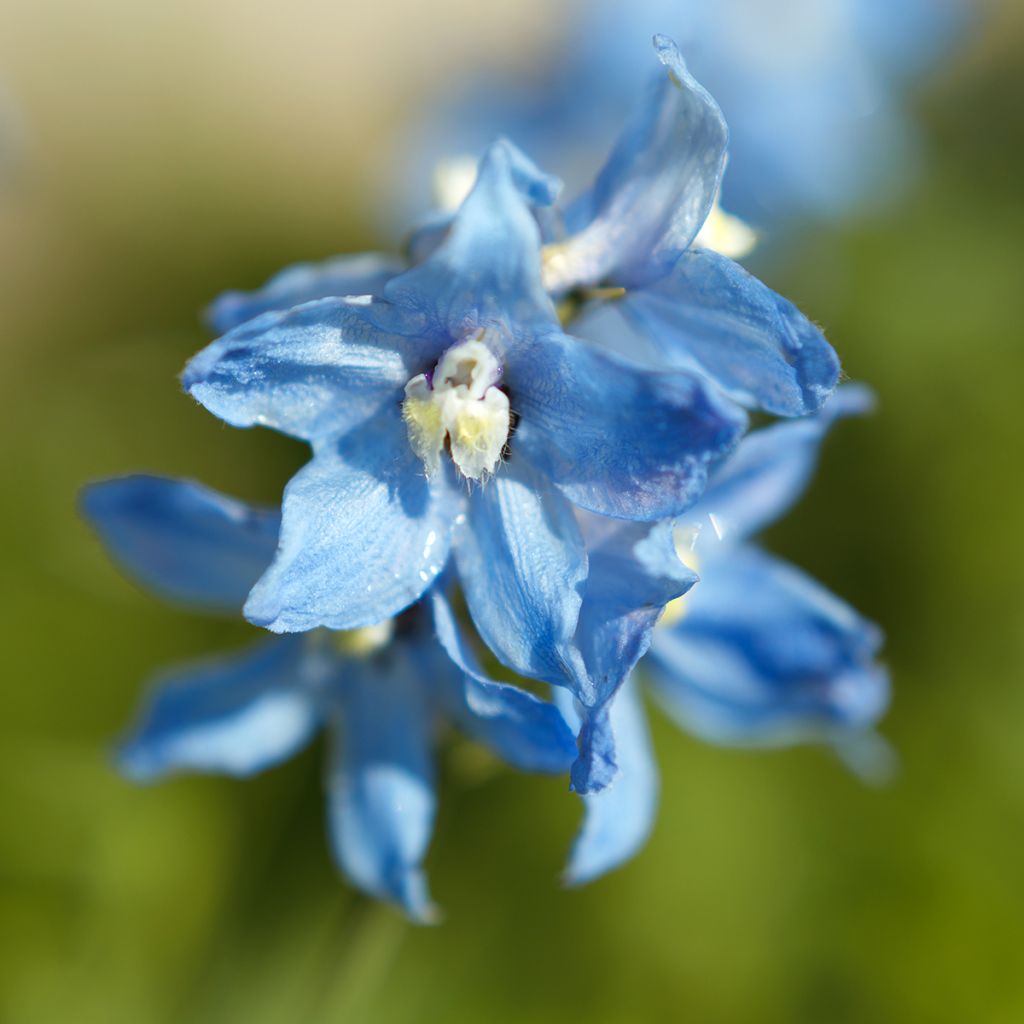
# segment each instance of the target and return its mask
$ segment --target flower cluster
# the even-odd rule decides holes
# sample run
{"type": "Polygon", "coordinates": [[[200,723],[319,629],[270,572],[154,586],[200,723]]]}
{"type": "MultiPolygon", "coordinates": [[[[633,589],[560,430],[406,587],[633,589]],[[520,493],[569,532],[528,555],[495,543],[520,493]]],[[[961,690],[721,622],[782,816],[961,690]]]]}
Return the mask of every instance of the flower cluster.
{"type": "Polygon", "coordinates": [[[356,885],[426,921],[433,913],[422,869],[434,814],[433,751],[438,722],[449,722],[520,770],[565,774],[587,807],[567,877],[583,882],[616,865],[637,848],[651,827],[656,780],[635,679],[642,658],[655,696],[687,730],[718,743],[822,742],[859,761],[886,701],[887,679],[875,662],[879,632],[815,584],[745,541],[784,511],[806,484],[827,426],[868,401],[859,389],[837,388],[839,360],[819,329],[792,305],[707,244],[707,228],[725,165],[727,130],[716,103],[690,75],[673,43],[656,38],[661,70],[591,187],[563,205],[560,184],[504,138],[489,146],[457,211],[438,213],[414,232],[403,260],[369,253],[290,268],[253,293],[226,293],[211,306],[208,319],[220,336],[187,364],[182,385],[207,410],[235,427],[265,426],[309,442],[312,458],[286,486],[280,510],[252,508],[193,483],[146,476],[97,483],[85,491],[83,509],[114,557],[134,578],[174,601],[235,613],[275,635],[251,651],[185,668],[160,681],[119,755],[125,772],[146,780],[183,769],[248,774],[287,758],[323,727],[331,736],[327,783],[331,844],[340,867],[356,885]],[[787,419],[747,434],[749,410],[787,419]],[[552,687],[552,701],[530,692],[528,680],[552,687]]]}

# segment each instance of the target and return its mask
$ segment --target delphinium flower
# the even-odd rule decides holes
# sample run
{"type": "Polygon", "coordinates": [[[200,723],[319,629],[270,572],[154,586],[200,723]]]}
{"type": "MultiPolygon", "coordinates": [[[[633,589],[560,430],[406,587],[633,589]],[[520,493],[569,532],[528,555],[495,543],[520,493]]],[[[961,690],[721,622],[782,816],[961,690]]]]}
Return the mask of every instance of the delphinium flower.
{"type": "MultiPolygon", "coordinates": [[[[688,595],[672,602],[659,620],[657,608],[631,630],[649,646],[649,654],[615,697],[608,716],[615,733],[619,772],[608,788],[585,797],[585,820],[574,846],[566,878],[573,883],[587,882],[632,856],[648,837],[656,811],[658,777],[638,687],[642,679],[667,714],[689,733],[712,743],[743,746],[778,746],[804,742],[829,745],[863,774],[884,773],[889,752],[872,730],[888,703],[888,675],[876,658],[882,640],[879,629],[803,573],[748,542],[751,536],[783,515],[806,488],[825,432],[837,418],[865,411],[871,400],[866,390],[851,386],[840,389],[821,413],[813,417],[777,424],[751,433],[713,478],[701,501],[674,524],[676,548],[701,577],[688,595]]],[[[641,572],[635,553],[620,544],[616,553],[624,574],[641,572]]],[[[609,546],[604,525],[591,521],[583,527],[590,545],[609,546]]],[[[556,694],[570,722],[575,714],[570,701],[556,694]]],[[[653,564],[648,557],[641,571],[650,573],[653,564]]],[[[661,565],[672,566],[663,549],[661,565]]]]}
{"type": "Polygon", "coordinates": [[[819,330],[792,306],[725,257],[692,246],[714,203],[725,159],[727,131],[715,102],[688,74],[673,43],[659,36],[656,49],[665,69],[591,188],[562,212],[555,207],[559,186],[506,140],[490,146],[460,210],[419,232],[410,246],[413,268],[393,276],[386,257],[343,258],[289,270],[252,295],[233,293],[213,304],[211,320],[228,332],[191,362],[184,385],[206,407],[235,426],[267,425],[311,442],[315,458],[285,490],[280,551],[245,603],[247,618],[274,631],[360,628],[395,614],[426,592],[445,566],[450,547],[472,619],[491,650],[512,671],[571,689],[584,712],[581,754],[572,782],[582,792],[605,785],[614,773],[613,739],[602,715],[622,673],[594,674],[573,638],[589,586],[587,557],[572,508],[646,524],[674,518],[698,498],[709,471],[733,447],[746,421],[735,401],[786,416],[817,410],[835,385],[839,361],[819,330]],[[580,313],[610,304],[630,318],[657,358],[630,348],[616,352],[566,334],[580,313]],[[361,285],[367,294],[337,296],[361,285]]]}
{"type": "Polygon", "coordinates": [[[285,489],[280,551],[245,603],[249,620],[277,631],[303,631],[322,625],[344,630],[369,625],[398,613],[423,594],[444,569],[450,548],[471,615],[486,643],[513,671],[572,688],[586,705],[599,700],[572,640],[586,581],[586,555],[572,507],[652,522],[677,515],[698,497],[710,466],[735,445],[745,417],[690,371],[649,372],[565,335],[540,280],[540,244],[535,220],[518,188],[543,184],[506,143],[490,149],[479,180],[445,242],[422,265],[388,282],[381,299],[325,299],[244,322],[198,356],[186,370],[185,385],[203,404],[235,425],[266,424],[311,441],[315,458],[285,489]]]}
{"type": "MultiPolygon", "coordinates": [[[[158,677],[136,726],[118,750],[119,765],[127,775],[143,782],[186,770],[247,776],[285,760],[306,746],[321,728],[331,734],[326,779],[330,843],[338,866],[352,882],[373,896],[399,903],[414,920],[430,920],[434,914],[421,865],[433,828],[435,805],[433,749],[438,719],[448,720],[521,771],[566,773],[576,754],[575,739],[556,707],[514,686],[488,679],[476,658],[472,639],[453,613],[443,588],[435,588],[429,609],[421,604],[371,628],[347,632],[318,629],[304,634],[269,637],[250,649],[175,668],[158,677]]],[[[135,475],[93,484],[83,493],[82,509],[116,562],[141,585],[182,606],[237,615],[246,594],[273,557],[281,518],[276,510],[254,508],[188,481],[135,475]]]]}
{"type": "MultiPolygon", "coordinates": [[[[266,426],[310,443],[313,459],[287,484],[280,512],[252,509],[190,484],[143,476],[94,486],[84,506],[112,552],[137,578],[174,599],[236,611],[277,636],[252,653],[181,671],[157,692],[120,756],[126,771],[143,778],[182,768],[246,773],[287,757],[324,724],[335,735],[329,791],[331,833],[338,862],[355,883],[425,919],[431,910],[421,869],[434,807],[429,752],[433,723],[443,714],[519,768],[564,773],[588,805],[569,876],[580,881],[621,860],[643,839],[653,811],[653,772],[631,674],[646,652],[682,688],[676,644],[691,645],[722,587],[754,559],[750,614],[715,632],[732,667],[749,654],[772,601],[784,597],[797,660],[811,620],[832,630],[824,644],[833,661],[792,665],[761,677],[762,719],[808,726],[838,692],[840,667],[868,667],[875,649],[767,561],[742,547],[697,551],[717,580],[675,627],[667,623],[698,579],[680,532],[706,515],[721,525],[742,505],[731,541],[770,518],[792,497],[772,490],[774,462],[810,464],[811,455],[787,456],[787,438],[817,438],[845,403],[826,405],[840,375],[838,359],[818,327],[709,243],[724,166],[728,136],[720,110],[687,70],[673,43],[655,39],[662,70],[590,188],[561,208],[560,185],[505,139],[489,145],[457,210],[434,217],[412,236],[405,258],[365,253],[287,269],[254,293],[228,292],[212,304],[208,319],[221,336],[188,363],[182,383],[196,400],[232,426],[266,426]],[[563,711],[483,674],[474,636],[511,674],[553,685],[563,711]],[[737,449],[748,420],[744,407],[800,420],[759,431],[737,449]],[[795,693],[813,676],[819,703],[800,704],[795,693]],[[471,629],[454,609],[464,601],[471,629]]],[[[694,696],[676,701],[701,724],[694,696]]],[[[731,718],[753,717],[734,694],[731,718]]],[[[734,735],[718,739],[754,739],[762,723],[734,735]]]]}
{"type": "MultiPolygon", "coordinates": [[[[654,31],[667,31],[678,39],[691,69],[719,101],[732,131],[731,163],[723,188],[724,207],[752,223],[785,230],[795,216],[838,216],[866,200],[877,200],[913,167],[915,131],[903,108],[908,85],[950,48],[967,23],[969,5],[963,0],[681,0],[574,0],[568,4],[549,48],[527,75],[495,72],[452,83],[447,100],[422,113],[412,142],[404,148],[428,168],[439,164],[444,175],[465,173],[464,154],[476,153],[498,129],[514,138],[542,164],[569,178],[591,170],[610,139],[611,125],[628,111],[645,73],[638,55],[654,31]]],[[[427,200],[423,189],[412,192],[417,209],[427,200]]],[[[400,186],[415,191],[417,183],[407,178],[400,186]]]]}

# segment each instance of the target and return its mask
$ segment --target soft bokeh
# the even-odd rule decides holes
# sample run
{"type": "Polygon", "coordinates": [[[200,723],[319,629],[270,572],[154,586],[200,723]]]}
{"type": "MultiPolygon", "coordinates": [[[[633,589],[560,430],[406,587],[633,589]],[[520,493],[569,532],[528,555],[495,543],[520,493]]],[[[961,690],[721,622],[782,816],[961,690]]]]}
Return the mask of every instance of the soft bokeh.
{"type": "Polygon", "coordinates": [[[78,486],[95,477],[141,469],[193,477],[245,498],[273,501],[305,450],[271,433],[231,431],[178,392],[175,374],[205,339],[197,313],[221,288],[253,286],[286,262],[381,244],[374,234],[400,127],[450,75],[524,61],[546,28],[547,3],[250,4],[229,0],[152,3],[1,0],[0,71],[11,138],[1,143],[0,215],[4,569],[0,872],[0,1019],[16,1022],[406,1022],[691,1020],[789,1024],[1013,1022],[1024,1018],[1020,928],[1024,902],[1024,509],[1020,309],[1024,18],[1015,0],[980,8],[977,38],[917,86],[911,104],[931,155],[914,193],[887,214],[806,235],[784,262],[765,255],[757,270],[827,327],[852,377],[872,382],[881,396],[878,415],[837,428],[810,496],[768,541],[885,626],[896,700],[884,728],[903,764],[890,787],[868,790],[821,751],[737,752],[700,746],[655,717],[655,739],[664,776],[661,818],[649,847],[625,869],[581,891],[561,890],[557,878],[580,811],[561,780],[512,776],[471,746],[453,741],[445,759],[440,822],[428,868],[447,923],[425,930],[354,894],[332,872],[323,836],[319,749],[250,783],[198,778],[136,789],[113,773],[107,751],[135,707],[142,680],[158,666],[248,641],[252,628],[178,612],[138,593],[111,568],[73,509],[78,486]]]}

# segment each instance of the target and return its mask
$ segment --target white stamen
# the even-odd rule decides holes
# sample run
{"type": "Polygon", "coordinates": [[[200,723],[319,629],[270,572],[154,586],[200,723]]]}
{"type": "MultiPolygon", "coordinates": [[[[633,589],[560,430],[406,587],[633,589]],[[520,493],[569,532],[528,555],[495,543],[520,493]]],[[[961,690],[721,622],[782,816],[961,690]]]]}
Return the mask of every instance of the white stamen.
{"type": "Polygon", "coordinates": [[[477,162],[473,157],[465,155],[441,160],[435,165],[432,181],[435,202],[439,209],[451,212],[457,210],[472,189],[477,177],[477,162]]]}
{"type": "Polygon", "coordinates": [[[741,259],[749,254],[758,244],[758,234],[742,220],[724,211],[716,198],[708,216],[695,239],[693,245],[714,251],[732,259],[741,259]]]}
{"type": "Polygon", "coordinates": [[[499,461],[510,431],[510,412],[508,398],[496,385],[501,377],[501,367],[493,351],[482,339],[483,335],[456,344],[445,352],[434,371],[432,385],[422,373],[406,384],[403,411],[411,445],[431,475],[440,468],[440,454],[447,436],[454,462],[465,477],[477,480],[492,472],[499,461]]]}

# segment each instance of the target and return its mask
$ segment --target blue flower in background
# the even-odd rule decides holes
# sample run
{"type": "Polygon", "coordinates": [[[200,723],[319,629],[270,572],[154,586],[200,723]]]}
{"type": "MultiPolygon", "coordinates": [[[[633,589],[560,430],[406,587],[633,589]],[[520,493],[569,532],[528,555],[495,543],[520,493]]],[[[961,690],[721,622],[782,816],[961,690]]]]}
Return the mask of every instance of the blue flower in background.
{"type": "MultiPolygon", "coordinates": [[[[677,546],[700,574],[700,582],[653,626],[656,611],[641,627],[650,652],[641,669],[657,701],[684,730],[713,743],[772,747],[801,741],[830,744],[853,766],[868,773],[878,765],[871,758],[884,755],[884,745],[870,730],[884,712],[888,699],[888,675],[875,659],[882,640],[879,629],[803,573],[748,543],[749,537],[785,513],[803,491],[811,475],[821,441],[834,419],[864,411],[871,399],[861,388],[842,388],[819,416],[775,425],[752,433],[711,483],[702,500],[676,526],[677,546]]],[[[652,825],[657,803],[657,774],[635,676],[622,685],[610,705],[607,725],[614,733],[619,772],[609,787],[585,798],[586,816],[567,871],[570,882],[585,882],[624,861],[643,844],[652,825]]],[[[564,692],[555,695],[570,721],[575,711],[564,692]]],[[[608,539],[585,530],[591,544],[605,545],[608,539]]],[[[636,558],[622,546],[618,556],[624,561],[636,558]]],[[[673,560],[662,549],[662,564],[670,568],[673,560]]]]}
{"type": "MultiPolygon", "coordinates": [[[[742,412],[691,369],[655,372],[566,335],[542,281],[541,233],[534,212],[552,203],[557,187],[506,141],[489,149],[474,187],[436,249],[412,270],[386,281],[379,296],[325,298],[242,322],[192,360],[183,376],[186,389],[208,409],[235,426],[266,425],[311,442],[315,457],[285,489],[279,552],[244,605],[247,618],[276,632],[359,628],[390,618],[424,594],[443,570],[451,550],[471,616],[482,638],[505,665],[524,676],[570,687],[585,707],[601,701],[573,639],[587,580],[587,556],[573,509],[647,523],[677,516],[698,499],[710,468],[734,447],[747,422],[742,412]]],[[[664,199],[636,223],[654,238],[660,216],[666,236],[678,218],[664,199]]],[[[302,285],[318,272],[306,268],[302,285]]]]}
{"type": "MultiPolygon", "coordinates": [[[[487,678],[476,659],[471,638],[459,626],[442,588],[434,589],[431,610],[418,605],[396,621],[348,634],[321,630],[269,639],[249,650],[174,669],[158,678],[136,726],[119,750],[119,765],[133,779],[150,780],[186,770],[246,776],[281,762],[306,746],[321,728],[329,731],[327,780],[328,824],[332,850],[340,869],[367,894],[398,903],[416,920],[429,920],[434,915],[422,869],[435,813],[433,749],[436,719],[447,719],[521,771],[566,773],[576,754],[575,739],[556,708],[517,688],[487,678]]],[[[116,562],[145,587],[186,606],[236,614],[250,588],[274,555],[280,523],[277,511],[249,507],[191,482],[135,475],[90,485],[83,494],[82,508],[116,562]]]]}
{"type": "MultiPolygon", "coordinates": [[[[732,131],[730,166],[723,185],[724,207],[756,224],[777,225],[794,215],[838,215],[885,192],[905,175],[914,158],[914,130],[900,108],[907,83],[950,46],[968,19],[964,0],[658,0],[579,0],[568,5],[559,38],[528,76],[503,75],[498,82],[461,82],[440,116],[422,117],[414,151],[428,164],[478,151],[497,129],[515,138],[546,166],[569,178],[590,172],[610,140],[609,126],[624,117],[645,75],[639,56],[652,33],[667,32],[677,37],[691,69],[719,101],[732,131]]],[[[427,197],[417,194],[419,209],[427,197]]]]}

